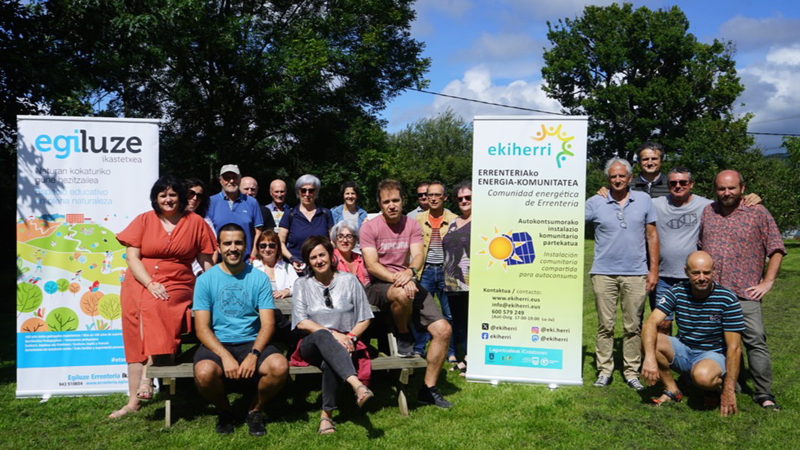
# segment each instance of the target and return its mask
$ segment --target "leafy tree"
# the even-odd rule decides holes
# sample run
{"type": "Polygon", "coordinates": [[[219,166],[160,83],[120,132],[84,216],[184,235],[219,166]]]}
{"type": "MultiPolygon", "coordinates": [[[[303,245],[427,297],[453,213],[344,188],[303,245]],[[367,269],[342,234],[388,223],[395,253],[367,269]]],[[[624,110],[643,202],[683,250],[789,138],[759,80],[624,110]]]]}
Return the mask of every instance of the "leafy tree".
{"type": "Polygon", "coordinates": [[[46,322],[49,331],[73,331],[77,330],[79,323],[78,316],[71,308],[61,307],[53,310],[47,315],[46,322]]]}
{"type": "Polygon", "coordinates": [[[20,314],[34,311],[40,306],[43,300],[43,296],[41,288],[35,284],[25,283],[17,283],[17,297],[16,301],[17,305],[16,309],[20,314]]]}
{"type": "MultiPolygon", "coordinates": [[[[589,115],[589,155],[596,160],[604,160],[616,154],[631,161],[636,147],[649,138],[660,141],[669,150],[680,151],[703,128],[725,131],[746,126],[749,116],[737,119],[732,114],[733,103],[744,89],[736,73],[732,45],[715,40],[709,44],[698,42],[695,36],[687,32],[690,23],[678,7],[654,11],[642,6],[634,10],[631,4],[605,6],[586,6],[581,17],[561,19],[555,24],[548,23],[548,38],[553,46],[544,53],[545,65],[542,70],[546,91],[550,97],[559,101],[568,113],[589,115]]],[[[743,151],[752,142],[741,134],[734,147],[726,150],[743,151]]]]}
{"type": "Polygon", "coordinates": [[[98,311],[102,317],[110,321],[113,326],[113,321],[120,318],[122,311],[121,307],[120,296],[116,294],[107,294],[101,298],[98,304],[98,311]]]}

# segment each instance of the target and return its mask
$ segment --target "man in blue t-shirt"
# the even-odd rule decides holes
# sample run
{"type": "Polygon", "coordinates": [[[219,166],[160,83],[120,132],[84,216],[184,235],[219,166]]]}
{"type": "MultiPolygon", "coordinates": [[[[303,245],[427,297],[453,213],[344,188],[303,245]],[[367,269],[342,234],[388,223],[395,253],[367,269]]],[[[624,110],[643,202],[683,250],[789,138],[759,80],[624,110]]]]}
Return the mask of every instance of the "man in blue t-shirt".
{"type": "Polygon", "coordinates": [[[734,293],[714,282],[714,261],[707,252],[695,251],[687,257],[685,271],[690,281],[677,284],[661,298],[643,328],[642,337],[645,355],[642,370],[642,377],[651,386],[661,379],[665,389],[659,398],[653,399],[653,403],[658,405],[668,402],[679,402],[683,397],[672,375],[671,370],[690,376],[693,384],[713,394],[708,398],[719,401],[721,416],[737,413],[735,386],[740,367],[741,349],[741,333],[745,330],[743,314],[738,298],[734,293]],[[673,313],[679,330],[677,337],[657,333],[657,326],[673,313]]]}
{"type": "Polygon", "coordinates": [[[227,164],[221,167],[219,180],[222,191],[211,196],[209,206],[206,217],[212,221],[215,230],[218,234],[222,226],[231,223],[237,224],[245,231],[246,243],[243,260],[247,262],[258,253],[255,246],[259,239],[264,222],[260,206],[255,198],[240,192],[241,173],[237,165],[227,164]]]}
{"type": "Polygon", "coordinates": [[[198,277],[195,287],[193,307],[196,333],[201,344],[194,358],[194,375],[196,386],[201,394],[218,408],[219,413],[216,431],[222,434],[233,433],[234,422],[225,388],[225,380],[243,380],[252,379],[257,375],[258,393],[246,417],[250,435],[261,436],[267,432],[260,413],[263,407],[282,387],[288,375],[288,362],[281,352],[270,342],[275,330],[274,303],[270,280],[264,273],[245,263],[243,259],[246,247],[245,233],[241,226],[231,223],[222,226],[218,234],[219,253],[223,261],[198,277]]]}

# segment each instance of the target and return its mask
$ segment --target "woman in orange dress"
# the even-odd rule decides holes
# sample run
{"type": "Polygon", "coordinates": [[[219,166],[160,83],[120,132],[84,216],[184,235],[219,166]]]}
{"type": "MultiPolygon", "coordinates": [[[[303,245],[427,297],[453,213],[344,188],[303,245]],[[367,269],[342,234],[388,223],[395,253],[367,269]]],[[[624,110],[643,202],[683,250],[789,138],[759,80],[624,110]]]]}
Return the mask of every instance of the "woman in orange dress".
{"type": "Polygon", "coordinates": [[[212,265],[211,257],[217,244],[210,229],[202,217],[185,209],[188,202],[185,186],[177,177],[166,175],[158,179],[151,190],[150,197],[153,209],[136,217],[127,228],[117,235],[118,241],[126,247],[126,259],[129,267],[121,288],[122,323],[123,339],[128,372],[130,399],[124,407],[108,416],[114,419],[139,411],[143,400],[150,400],[153,395],[152,380],[144,378],[144,365],[152,355],[174,354],[180,345],[180,335],[191,327],[190,309],[195,279],[191,264],[196,258],[207,271],[212,265]]]}

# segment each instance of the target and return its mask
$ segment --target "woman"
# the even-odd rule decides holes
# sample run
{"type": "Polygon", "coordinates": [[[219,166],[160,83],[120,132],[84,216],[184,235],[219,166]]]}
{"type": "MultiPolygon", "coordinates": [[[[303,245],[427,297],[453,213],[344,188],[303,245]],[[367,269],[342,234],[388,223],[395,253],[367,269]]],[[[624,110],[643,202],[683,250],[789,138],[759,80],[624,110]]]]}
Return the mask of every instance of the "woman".
{"type": "Polygon", "coordinates": [[[471,214],[472,199],[471,182],[465,181],[455,186],[453,190],[453,197],[457,202],[461,215],[455,219],[442,241],[444,256],[444,270],[445,288],[450,305],[453,321],[453,337],[456,348],[462,347],[465,354],[464,359],[455,366],[462,376],[466,375],[466,368],[468,301],[470,258],[469,260],[470,248],[471,214]]]}
{"type": "Polygon", "coordinates": [[[368,327],[373,315],[363,287],[354,275],[337,271],[332,264],[333,246],[326,236],[312,236],[303,243],[301,252],[303,262],[309,266],[309,275],[300,278],[295,286],[292,315],[292,328],[309,333],[301,342],[298,351],[303,360],[322,369],[322,409],[318,432],[323,435],[335,432],[335,424],[332,419],[332,413],[336,406],[336,394],[343,380],[354,390],[357,405],[361,407],[373,394],[359,379],[353,360],[354,353],[358,351],[366,355],[366,347],[358,339],[368,327]]]}
{"type": "Polygon", "coordinates": [[[340,195],[344,200],[343,204],[331,209],[333,223],[338,223],[342,221],[346,221],[356,225],[356,229],[360,229],[361,226],[366,219],[368,214],[365,210],[357,205],[357,200],[360,195],[360,191],[356,183],[352,181],[347,181],[341,185],[340,191],[340,195]]]}
{"type": "Polygon", "coordinates": [[[108,417],[116,419],[139,410],[141,401],[153,399],[153,381],[144,377],[144,365],[152,355],[174,354],[180,345],[180,334],[190,326],[190,308],[195,279],[191,263],[197,258],[205,270],[212,267],[211,257],[215,247],[214,237],[203,218],[187,210],[187,191],[183,183],[174,176],[168,175],[158,179],[151,189],[150,197],[153,210],[137,216],[126,229],[117,235],[118,241],[126,247],[126,259],[129,269],[121,287],[122,326],[125,355],[128,364],[129,402],[108,417]]]}
{"type": "Polygon", "coordinates": [[[258,269],[265,273],[269,278],[272,284],[273,295],[275,299],[289,298],[292,294],[293,285],[298,278],[296,271],[288,264],[283,259],[279,259],[278,254],[280,247],[280,242],[277,234],[271,229],[267,229],[260,236],[257,242],[257,247],[258,253],[253,263],[253,267],[258,269]]]}
{"type": "Polygon", "coordinates": [[[301,273],[304,268],[301,255],[301,246],[306,239],[311,236],[327,236],[334,223],[330,212],[327,208],[319,207],[315,203],[317,195],[321,186],[320,180],[314,175],[307,174],[300,177],[295,184],[295,192],[300,200],[300,204],[282,217],[279,226],[279,235],[282,246],[282,255],[290,261],[297,272],[301,273]]]}
{"type": "MultiPolygon", "coordinates": [[[[193,212],[203,218],[209,226],[213,237],[215,235],[214,226],[210,219],[205,218],[209,205],[209,197],[206,193],[206,187],[204,183],[198,179],[194,178],[190,178],[186,180],[187,194],[187,211],[193,212]]],[[[204,272],[203,268],[198,260],[194,260],[192,266],[193,273],[198,276],[204,272]]],[[[216,250],[212,257],[212,261],[216,261],[216,250]]]]}
{"type": "Polygon", "coordinates": [[[365,288],[369,283],[369,277],[363,259],[359,254],[354,252],[354,249],[357,245],[359,241],[359,234],[358,229],[352,222],[344,221],[338,221],[331,230],[330,236],[331,241],[336,245],[334,252],[336,268],[341,271],[347,272],[355,275],[365,288]]]}

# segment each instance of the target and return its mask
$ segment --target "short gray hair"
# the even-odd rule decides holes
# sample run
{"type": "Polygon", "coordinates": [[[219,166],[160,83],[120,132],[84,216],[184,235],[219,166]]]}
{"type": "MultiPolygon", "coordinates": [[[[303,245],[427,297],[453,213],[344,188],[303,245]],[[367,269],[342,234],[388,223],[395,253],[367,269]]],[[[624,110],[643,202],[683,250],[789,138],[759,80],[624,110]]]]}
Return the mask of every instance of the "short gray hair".
{"type": "Polygon", "coordinates": [[[305,174],[298,178],[295,184],[295,194],[299,191],[302,186],[310,184],[314,187],[318,194],[321,186],[321,182],[316,176],[309,174],[305,174]]]}
{"type": "Polygon", "coordinates": [[[626,169],[628,177],[632,175],[632,167],[630,163],[625,159],[618,157],[613,157],[605,163],[604,173],[606,178],[609,178],[609,171],[611,167],[615,164],[619,164],[623,165],[626,169]]]}
{"type": "Polygon", "coordinates": [[[337,236],[343,228],[350,230],[354,237],[354,246],[359,240],[359,232],[357,224],[356,224],[351,221],[341,220],[332,227],[330,233],[330,238],[336,248],[337,236]]]}

